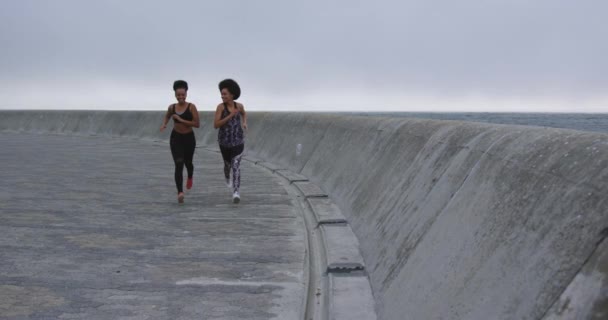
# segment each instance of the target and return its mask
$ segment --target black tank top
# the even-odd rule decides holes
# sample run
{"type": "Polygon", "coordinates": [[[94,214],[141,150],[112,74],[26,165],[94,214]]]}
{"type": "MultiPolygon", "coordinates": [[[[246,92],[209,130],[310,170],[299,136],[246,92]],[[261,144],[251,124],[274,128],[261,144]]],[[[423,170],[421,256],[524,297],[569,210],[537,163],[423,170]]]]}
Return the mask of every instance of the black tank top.
{"type": "MultiPolygon", "coordinates": [[[[192,121],[193,119],[193,115],[191,111],[190,110],[190,103],[188,103],[188,105],[186,109],[182,114],[178,114],[181,118],[187,121],[192,121]]],[[[177,114],[176,109],[176,104],[173,104],[173,114],[177,114]]],[[[176,121],[175,118],[174,121],[176,121]]]]}

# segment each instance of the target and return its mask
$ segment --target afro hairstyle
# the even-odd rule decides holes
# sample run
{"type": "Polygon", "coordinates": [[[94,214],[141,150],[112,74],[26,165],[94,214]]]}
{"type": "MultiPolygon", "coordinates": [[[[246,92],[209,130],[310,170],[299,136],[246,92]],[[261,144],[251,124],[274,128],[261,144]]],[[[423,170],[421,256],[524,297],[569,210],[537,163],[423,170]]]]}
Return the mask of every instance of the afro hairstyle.
{"type": "Polygon", "coordinates": [[[237,82],[232,79],[225,79],[220,82],[218,86],[220,91],[223,89],[227,89],[233,96],[234,100],[236,100],[240,97],[241,93],[241,91],[240,87],[237,82]]]}
{"type": "Polygon", "coordinates": [[[182,80],[176,80],[173,85],[173,89],[174,91],[178,89],[185,89],[187,92],[188,90],[188,84],[186,81],[182,80]]]}

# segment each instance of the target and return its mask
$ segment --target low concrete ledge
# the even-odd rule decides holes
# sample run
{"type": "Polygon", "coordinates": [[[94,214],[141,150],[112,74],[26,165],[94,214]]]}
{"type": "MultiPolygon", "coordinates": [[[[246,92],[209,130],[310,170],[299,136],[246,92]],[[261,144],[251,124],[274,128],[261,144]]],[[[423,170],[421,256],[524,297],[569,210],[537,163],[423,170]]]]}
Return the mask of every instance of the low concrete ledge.
{"type": "Polygon", "coordinates": [[[305,198],[324,198],[328,197],[327,193],[326,193],[318,186],[312,183],[308,182],[295,182],[294,185],[301,191],[305,198]]]}
{"type": "Polygon", "coordinates": [[[327,272],[346,272],[364,269],[364,261],[360,254],[358,240],[349,225],[322,225],[321,228],[323,235],[327,261],[327,272]]]}
{"type": "Polygon", "coordinates": [[[374,300],[367,276],[355,276],[339,274],[329,274],[329,281],[330,290],[329,303],[329,319],[342,320],[376,320],[376,315],[374,309],[374,300]]]}
{"type": "Polygon", "coordinates": [[[275,174],[276,173],[282,177],[286,179],[291,183],[298,182],[303,182],[308,181],[310,180],[306,177],[302,175],[293,172],[289,170],[285,170],[281,169],[280,170],[276,170],[275,174]]]}
{"type": "Polygon", "coordinates": [[[284,167],[277,165],[276,164],[264,161],[260,162],[255,163],[267,169],[268,169],[274,173],[275,172],[278,170],[285,169],[284,167]]]}
{"type": "Polygon", "coordinates": [[[348,222],[338,207],[328,198],[308,198],[307,201],[316,219],[318,225],[327,224],[345,224],[348,222]]]}
{"type": "Polygon", "coordinates": [[[258,158],[252,156],[246,155],[242,158],[245,160],[250,162],[254,164],[258,164],[258,163],[262,162],[262,160],[258,158]]]}

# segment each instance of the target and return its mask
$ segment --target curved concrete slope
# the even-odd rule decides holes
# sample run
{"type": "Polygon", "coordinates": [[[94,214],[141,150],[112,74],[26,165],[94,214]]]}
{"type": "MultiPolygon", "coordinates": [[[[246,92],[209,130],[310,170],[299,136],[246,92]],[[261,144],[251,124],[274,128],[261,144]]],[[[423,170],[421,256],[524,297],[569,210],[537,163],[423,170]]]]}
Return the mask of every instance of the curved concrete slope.
{"type": "MultiPolygon", "coordinates": [[[[357,236],[370,279],[379,319],[520,319],[565,318],[575,313],[583,318],[606,318],[606,260],[598,248],[608,233],[608,135],[556,129],[426,120],[336,116],[317,114],[250,113],[247,151],[249,155],[303,175],[325,190],[340,208],[357,236]],[[593,275],[603,286],[584,286],[586,275],[593,275]],[[586,303],[575,303],[583,297],[586,303]],[[295,152],[299,143],[302,152],[295,152]]],[[[131,136],[152,139],[165,139],[168,133],[157,133],[163,113],[155,112],[1,112],[1,130],[131,136]]],[[[214,145],[216,134],[211,125],[211,113],[200,113],[204,124],[196,133],[201,144],[214,145]]]]}

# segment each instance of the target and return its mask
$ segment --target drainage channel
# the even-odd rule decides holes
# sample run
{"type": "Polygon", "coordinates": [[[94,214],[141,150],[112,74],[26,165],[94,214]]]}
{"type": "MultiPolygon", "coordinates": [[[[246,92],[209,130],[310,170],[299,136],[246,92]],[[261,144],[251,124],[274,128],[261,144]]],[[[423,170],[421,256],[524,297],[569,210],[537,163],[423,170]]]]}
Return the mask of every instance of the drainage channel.
{"type": "Polygon", "coordinates": [[[306,202],[306,198],[286,179],[281,179],[281,183],[297,205],[296,207],[305,223],[306,231],[306,239],[307,263],[306,267],[307,277],[307,291],[306,300],[304,303],[304,309],[303,320],[328,320],[329,286],[327,275],[323,271],[327,269],[327,263],[325,257],[325,249],[323,243],[323,236],[318,228],[314,216],[306,202]]]}
{"type": "MultiPolygon", "coordinates": [[[[326,256],[322,231],[317,227],[317,223],[313,213],[307,203],[306,198],[289,179],[280,175],[276,175],[284,188],[294,201],[297,209],[305,224],[306,230],[306,254],[305,277],[307,292],[302,305],[303,308],[302,319],[307,320],[325,320],[329,319],[329,280],[325,271],[327,268],[326,256]]],[[[267,168],[262,166],[272,173],[276,173],[276,168],[267,168]]]]}
{"type": "Polygon", "coordinates": [[[318,226],[313,214],[305,202],[305,198],[298,195],[297,202],[298,202],[300,211],[305,221],[308,237],[309,259],[309,272],[308,293],[305,316],[305,320],[324,320],[329,318],[328,305],[329,307],[329,286],[327,274],[324,272],[327,268],[325,249],[323,242],[323,235],[318,226]]]}
{"type": "Polygon", "coordinates": [[[294,173],[268,162],[254,162],[282,179],[278,179],[292,200],[294,206],[304,222],[306,230],[306,253],[304,265],[304,284],[307,291],[301,305],[301,319],[308,320],[347,319],[376,320],[374,300],[363,259],[360,254],[358,240],[339,209],[322,189],[298,173],[294,173]]]}

